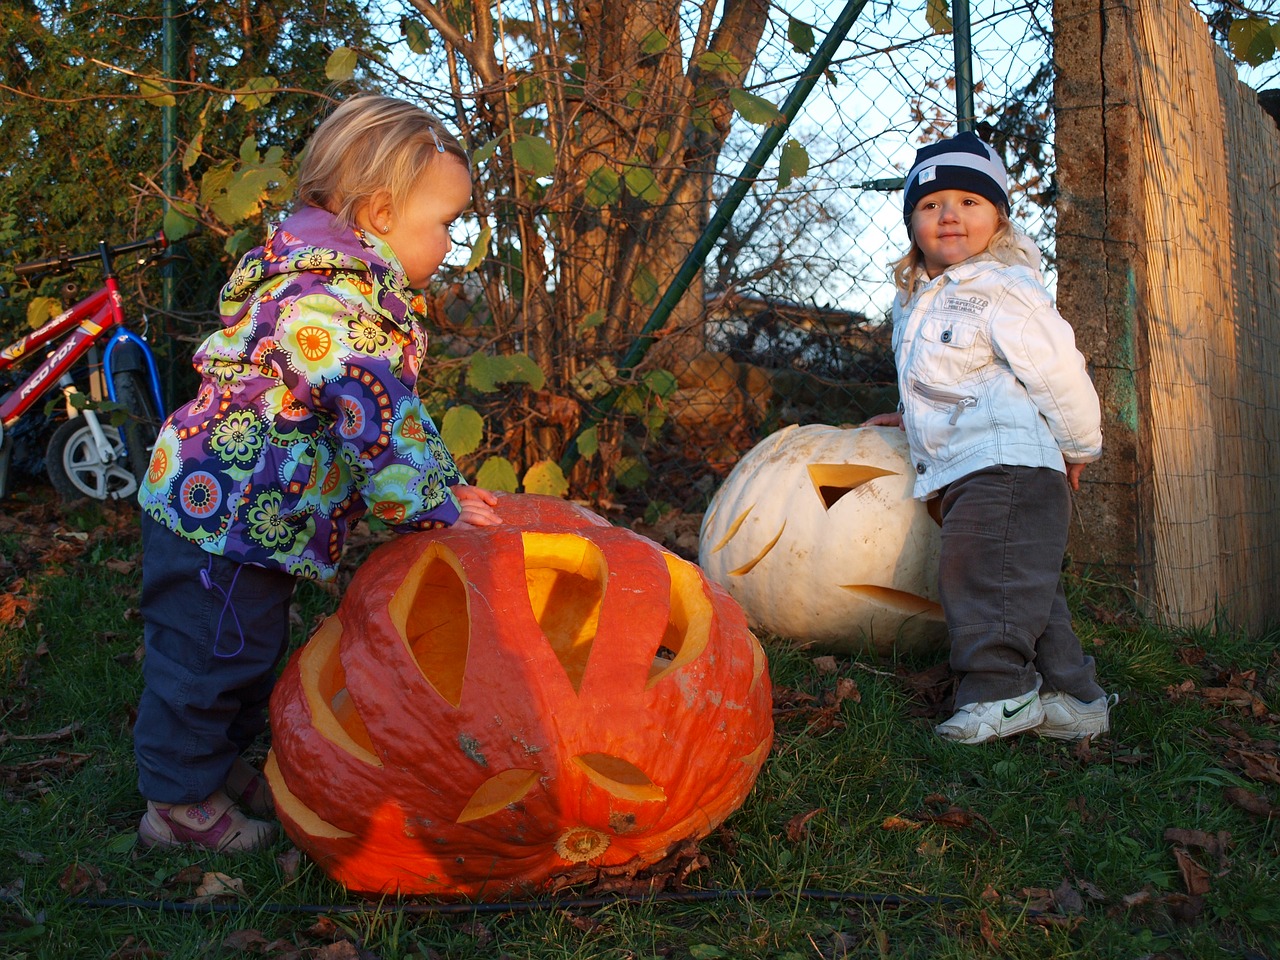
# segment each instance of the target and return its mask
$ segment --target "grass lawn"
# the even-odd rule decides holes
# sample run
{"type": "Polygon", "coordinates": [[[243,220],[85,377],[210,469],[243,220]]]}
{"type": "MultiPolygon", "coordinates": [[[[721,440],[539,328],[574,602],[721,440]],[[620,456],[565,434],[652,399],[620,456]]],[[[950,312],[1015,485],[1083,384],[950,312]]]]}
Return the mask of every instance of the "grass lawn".
{"type": "MultiPolygon", "coordinates": [[[[1121,695],[1110,736],[1079,745],[1025,737],[974,748],[943,742],[932,733],[949,691],[944,664],[813,656],[769,644],[777,729],[774,751],[746,805],[667,873],[684,879],[656,897],[594,900],[591,886],[561,892],[575,902],[446,913],[430,902],[372,904],[346,894],[282,839],[270,851],[242,858],[134,850],[134,830],[144,807],[135,790],[130,728],[141,683],[137,517],[129,508],[82,505],[64,511],[35,488],[2,504],[0,537],[0,958],[382,958],[878,958],[1059,957],[1280,958],[1280,736],[1280,631],[1249,637],[1226,631],[1170,633],[1094,603],[1088,584],[1072,583],[1078,630],[1097,658],[1103,684],[1121,695]]],[[[296,643],[337,598],[309,583],[299,588],[296,643]]]]}

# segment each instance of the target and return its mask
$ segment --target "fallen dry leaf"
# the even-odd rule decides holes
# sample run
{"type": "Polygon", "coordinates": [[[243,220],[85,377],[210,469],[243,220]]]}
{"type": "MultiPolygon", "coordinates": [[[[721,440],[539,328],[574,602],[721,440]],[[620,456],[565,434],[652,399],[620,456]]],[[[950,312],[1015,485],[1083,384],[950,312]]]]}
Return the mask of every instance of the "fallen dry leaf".
{"type": "Polygon", "coordinates": [[[983,940],[990,949],[999,953],[1002,949],[1001,943],[995,936],[987,911],[983,909],[979,911],[979,924],[980,934],[983,940]]]}
{"type": "Polygon", "coordinates": [[[41,734],[18,735],[0,731],[0,745],[10,742],[52,742],[69,739],[76,733],[82,731],[82,726],[76,721],[55,731],[41,734]]]}
{"type": "Polygon", "coordinates": [[[807,831],[807,825],[810,820],[825,810],[823,806],[794,816],[788,821],[785,827],[785,833],[790,842],[799,844],[807,831]]]}
{"type": "Polygon", "coordinates": [[[91,865],[81,864],[77,862],[67,867],[58,882],[59,888],[71,896],[78,896],[90,890],[98,894],[104,893],[107,888],[100,869],[91,865]]]}
{"type": "Polygon", "coordinates": [[[1121,903],[1123,907],[1128,908],[1145,905],[1153,901],[1154,897],[1151,891],[1144,889],[1131,894],[1126,895],[1121,898],[1121,903]]]}
{"type": "Polygon", "coordinates": [[[1161,901],[1176,920],[1185,923],[1191,923],[1199,918],[1204,908],[1204,900],[1202,896],[1194,895],[1187,895],[1172,893],[1163,897],[1161,901]]]}
{"type": "Polygon", "coordinates": [[[1050,912],[1054,906],[1054,894],[1049,888],[1031,887],[1018,890],[1012,896],[1012,901],[1017,904],[1035,912],[1044,913],[1050,912]]]}
{"type": "Polygon", "coordinates": [[[1224,789],[1224,798],[1234,806],[1254,816],[1270,818],[1280,809],[1274,806],[1264,797],[1245,788],[1232,786],[1224,789]]]}
{"type": "Polygon", "coordinates": [[[1227,865],[1226,853],[1230,845],[1231,835],[1227,830],[1213,834],[1193,829],[1167,828],[1163,838],[1170,843],[1201,849],[1214,856],[1218,863],[1219,869],[1225,869],[1227,865]]]}
{"type": "Polygon", "coordinates": [[[1059,914],[1072,915],[1082,913],[1084,905],[1082,897],[1069,880],[1065,877],[1053,894],[1053,900],[1055,908],[1059,914]]]}
{"type": "Polygon", "coordinates": [[[1208,892],[1210,887],[1209,880],[1209,872],[1191,857],[1190,853],[1180,847],[1174,847],[1173,852],[1179,871],[1188,894],[1192,896],[1200,896],[1208,892]]]}
{"type": "Polygon", "coordinates": [[[896,816],[888,816],[882,822],[881,829],[888,831],[900,831],[917,830],[921,829],[923,825],[919,822],[896,816]]]}
{"type": "Polygon", "coordinates": [[[19,596],[12,593],[0,594],[0,626],[6,626],[19,629],[26,625],[26,616],[35,604],[31,597],[19,596]]]}
{"type": "Polygon", "coordinates": [[[316,960],[365,960],[360,950],[350,941],[343,940],[319,948],[315,955],[316,960]]]}
{"type": "Polygon", "coordinates": [[[1208,702],[1241,709],[1255,717],[1266,716],[1269,711],[1264,701],[1248,690],[1237,686],[1203,688],[1201,692],[1204,698],[1208,702]]]}
{"type": "Polygon", "coordinates": [[[835,657],[828,655],[814,657],[812,663],[816,671],[821,674],[831,675],[836,673],[838,669],[835,657]]]}
{"type": "Polygon", "coordinates": [[[208,903],[213,902],[220,898],[239,898],[245,896],[244,881],[239,878],[234,878],[219,872],[206,872],[195,892],[194,903],[208,903]]]}
{"type": "Polygon", "coordinates": [[[225,949],[241,952],[263,953],[268,941],[261,931],[254,929],[235,930],[224,938],[221,945],[225,949]]]}

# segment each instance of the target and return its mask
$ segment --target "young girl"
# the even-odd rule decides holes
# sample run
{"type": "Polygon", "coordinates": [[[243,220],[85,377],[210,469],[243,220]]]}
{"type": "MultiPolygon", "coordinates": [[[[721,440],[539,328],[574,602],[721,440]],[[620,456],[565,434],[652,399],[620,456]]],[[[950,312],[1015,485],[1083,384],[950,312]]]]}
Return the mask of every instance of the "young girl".
{"type": "Polygon", "coordinates": [[[904,215],[912,247],[893,272],[899,292],[893,306],[893,338],[901,400],[898,412],[870,418],[868,425],[897,425],[906,430],[919,499],[938,497],[942,522],[940,593],[951,642],[950,664],[959,676],[955,715],[935,728],[941,737],[971,744],[1034,729],[1050,738],[1077,739],[1106,732],[1113,702],[1096,682],[1094,664],[1073,631],[1060,577],[1071,511],[1070,489],[1078,489],[1084,465],[1101,457],[1100,405],[1070,327],[1055,309],[1039,274],[1040,251],[1010,220],[1006,173],[996,153],[970,131],[920,149],[905,183],[904,215]]]}
{"type": "Polygon", "coordinates": [[[297,211],[269,232],[265,244],[245,255],[221,293],[223,328],[205,340],[193,359],[203,381],[196,398],[172,414],[159,435],[139,499],[144,510],[142,612],[145,622],[144,688],[134,731],[140,790],[148,805],[137,832],[143,846],[189,844],[224,852],[250,851],[272,842],[275,824],[246,816],[234,801],[260,817],[272,811],[264,778],[239,756],[265,728],[267,702],[288,636],[288,610],[296,578],[329,579],[335,574],[349,525],[368,510],[398,531],[499,523],[492,493],[465,484],[414,388],[425,350],[420,291],[450,250],[450,226],[471,204],[468,154],[435,117],[415,105],[385,97],[365,96],[346,101],[322,123],[307,146],[298,174],[297,211]]]}

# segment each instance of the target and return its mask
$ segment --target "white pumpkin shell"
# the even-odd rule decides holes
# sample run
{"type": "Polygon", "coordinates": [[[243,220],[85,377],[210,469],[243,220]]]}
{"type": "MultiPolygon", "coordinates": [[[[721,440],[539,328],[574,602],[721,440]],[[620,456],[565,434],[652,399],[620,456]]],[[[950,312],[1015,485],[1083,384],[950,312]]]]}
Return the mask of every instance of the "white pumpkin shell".
{"type": "Polygon", "coordinates": [[[941,530],[924,503],[911,498],[914,478],[904,433],[898,428],[816,425],[790,426],[767,437],[740,460],[714,497],[704,517],[699,540],[699,566],[738,601],[755,629],[835,652],[917,652],[942,647],[947,636],[936,589],[941,530]]]}

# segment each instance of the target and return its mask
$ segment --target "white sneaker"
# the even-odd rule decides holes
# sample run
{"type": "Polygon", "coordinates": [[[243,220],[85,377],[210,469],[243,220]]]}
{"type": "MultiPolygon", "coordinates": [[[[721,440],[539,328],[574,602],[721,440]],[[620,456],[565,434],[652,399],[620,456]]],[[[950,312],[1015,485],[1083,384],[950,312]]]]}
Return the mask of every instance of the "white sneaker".
{"type": "Polygon", "coordinates": [[[1085,702],[1065,693],[1056,692],[1044,693],[1041,697],[1045,720],[1036,732],[1042,736],[1066,740],[1078,740],[1107,733],[1109,729],[1109,711],[1119,700],[1118,694],[1105,695],[1090,702],[1085,702]]]}
{"type": "Polygon", "coordinates": [[[993,739],[1006,737],[1039,727],[1045,717],[1038,692],[1038,685],[1035,689],[1018,697],[991,702],[970,703],[958,709],[952,717],[935,728],[935,732],[943,738],[965,744],[980,744],[993,739]]]}

